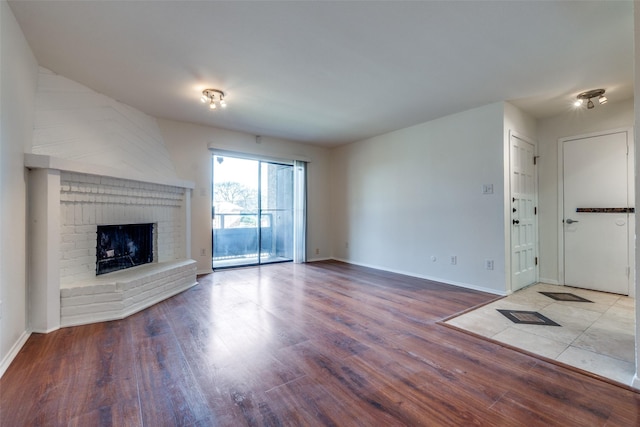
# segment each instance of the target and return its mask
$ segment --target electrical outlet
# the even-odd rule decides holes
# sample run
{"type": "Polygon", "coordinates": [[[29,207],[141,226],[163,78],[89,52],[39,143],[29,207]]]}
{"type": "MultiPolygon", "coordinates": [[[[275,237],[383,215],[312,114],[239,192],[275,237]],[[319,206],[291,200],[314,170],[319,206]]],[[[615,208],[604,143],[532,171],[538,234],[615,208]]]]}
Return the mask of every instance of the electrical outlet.
{"type": "Polygon", "coordinates": [[[345,248],[348,249],[349,247],[349,242],[345,242],[345,248]]]}
{"type": "Polygon", "coordinates": [[[494,268],[494,261],[492,260],[485,260],[485,268],[488,270],[493,270],[494,268]]]}
{"type": "Polygon", "coordinates": [[[483,184],[482,187],[482,194],[493,194],[494,190],[493,188],[493,184],[483,184]]]}
{"type": "Polygon", "coordinates": [[[200,252],[200,256],[204,256],[202,257],[206,256],[206,249],[202,248],[200,252]]]}
{"type": "Polygon", "coordinates": [[[319,248],[316,248],[315,250],[315,254],[318,255],[319,255],[320,251],[319,252],[319,248]]]}
{"type": "Polygon", "coordinates": [[[452,265],[456,265],[457,263],[457,257],[456,255],[452,255],[451,257],[450,255],[450,264],[452,265]]]}

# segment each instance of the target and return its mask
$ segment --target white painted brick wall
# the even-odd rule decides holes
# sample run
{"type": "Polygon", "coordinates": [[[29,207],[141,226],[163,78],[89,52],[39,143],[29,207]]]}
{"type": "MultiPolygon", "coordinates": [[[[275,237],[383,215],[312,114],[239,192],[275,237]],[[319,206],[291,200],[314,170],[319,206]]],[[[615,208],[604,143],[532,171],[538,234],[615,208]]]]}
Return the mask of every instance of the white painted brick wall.
{"type": "Polygon", "coordinates": [[[156,119],[80,84],[41,67],[39,71],[36,98],[35,118],[32,147],[32,153],[40,154],[119,169],[133,169],[147,176],[167,178],[177,178],[176,172],[167,149],[156,119]]]}
{"type": "Polygon", "coordinates": [[[186,257],[184,221],[185,223],[185,192],[184,188],[68,172],[61,172],[61,216],[60,284],[63,288],[75,283],[95,279],[97,225],[106,225],[149,223],[156,223],[154,241],[154,261],[159,262],[181,259],[186,257]]]}

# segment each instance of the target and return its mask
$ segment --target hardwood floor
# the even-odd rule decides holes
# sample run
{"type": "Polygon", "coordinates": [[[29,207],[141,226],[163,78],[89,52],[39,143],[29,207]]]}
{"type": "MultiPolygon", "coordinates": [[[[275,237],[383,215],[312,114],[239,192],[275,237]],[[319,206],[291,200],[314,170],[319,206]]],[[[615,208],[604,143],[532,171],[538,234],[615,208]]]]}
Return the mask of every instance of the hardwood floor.
{"type": "Polygon", "coordinates": [[[640,394],[543,361],[436,323],[445,317],[494,298],[488,294],[336,262],[322,262],[303,265],[282,264],[223,271],[199,278],[200,285],[124,320],[63,329],[46,335],[33,334],[0,381],[0,426],[295,426],[299,425],[356,426],[445,426],[490,425],[634,426],[640,424],[640,394]]]}

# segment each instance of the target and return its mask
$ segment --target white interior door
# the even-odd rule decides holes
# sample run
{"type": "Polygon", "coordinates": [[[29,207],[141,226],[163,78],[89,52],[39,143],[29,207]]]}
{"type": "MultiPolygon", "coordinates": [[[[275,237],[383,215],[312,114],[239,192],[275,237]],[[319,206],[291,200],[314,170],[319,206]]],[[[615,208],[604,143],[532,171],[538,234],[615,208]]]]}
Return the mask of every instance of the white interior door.
{"type": "Polygon", "coordinates": [[[537,254],[537,200],[535,156],[535,146],[513,134],[510,137],[510,159],[511,215],[511,253],[512,291],[520,289],[537,281],[537,268],[536,264],[537,254]]]}
{"type": "Polygon", "coordinates": [[[629,291],[630,269],[629,237],[630,233],[630,212],[629,208],[633,206],[629,190],[629,185],[628,138],[628,131],[619,132],[563,141],[563,191],[564,281],[566,285],[628,295],[629,291]]]}

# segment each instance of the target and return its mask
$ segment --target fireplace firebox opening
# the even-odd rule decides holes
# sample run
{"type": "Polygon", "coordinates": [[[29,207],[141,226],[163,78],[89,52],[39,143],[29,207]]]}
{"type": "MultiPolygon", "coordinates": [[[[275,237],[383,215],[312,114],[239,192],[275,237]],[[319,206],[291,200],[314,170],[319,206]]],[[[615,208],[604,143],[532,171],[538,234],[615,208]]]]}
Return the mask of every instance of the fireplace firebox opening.
{"type": "Polygon", "coordinates": [[[96,273],[96,276],[153,262],[153,237],[154,223],[147,224],[107,225],[97,227],[96,273]]]}

